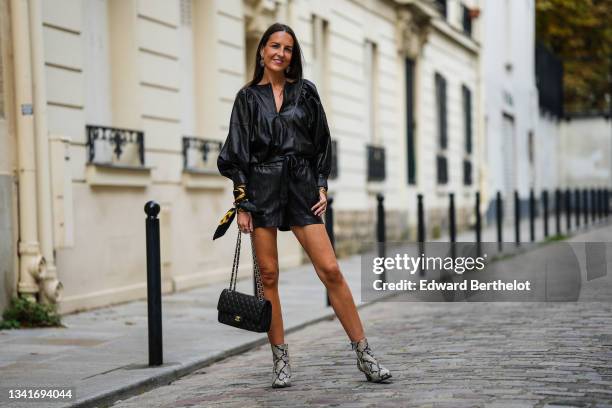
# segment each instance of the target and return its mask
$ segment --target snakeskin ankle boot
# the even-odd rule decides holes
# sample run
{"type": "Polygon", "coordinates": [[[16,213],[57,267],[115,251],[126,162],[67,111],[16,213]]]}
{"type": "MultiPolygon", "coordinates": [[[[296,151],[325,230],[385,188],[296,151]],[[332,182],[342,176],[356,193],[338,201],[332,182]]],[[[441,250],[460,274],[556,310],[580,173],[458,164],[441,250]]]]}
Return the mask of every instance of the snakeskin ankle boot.
{"type": "Polygon", "coordinates": [[[367,339],[364,337],[363,339],[357,342],[350,341],[352,348],[357,354],[357,368],[364,373],[368,381],[375,382],[381,382],[392,377],[390,371],[384,367],[378,362],[369,346],[367,339]]]}
{"type": "Polygon", "coordinates": [[[274,377],[272,385],[273,388],[278,388],[291,386],[291,371],[288,350],[288,344],[282,344],[278,345],[271,345],[273,356],[273,369],[274,377]]]}

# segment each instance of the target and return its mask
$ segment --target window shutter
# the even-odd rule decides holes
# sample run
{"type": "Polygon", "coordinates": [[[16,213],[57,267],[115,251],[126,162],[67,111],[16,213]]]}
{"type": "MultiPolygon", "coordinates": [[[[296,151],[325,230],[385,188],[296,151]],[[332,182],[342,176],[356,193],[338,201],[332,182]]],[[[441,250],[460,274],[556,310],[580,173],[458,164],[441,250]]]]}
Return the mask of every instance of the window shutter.
{"type": "Polygon", "coordinates": [[[464,84],[462,87],[463,102],[464,122],[465,144],[465,149],[468,154],[472,154],[472,101],[471,92],[464,84]]]}
{"type": "Polygon", "coordinates": [[[446,81],[444,77],[437,72],[435,75],[435,80],[437,115],[438,127],[439,145],[441,149],[446,149],[447,145],[447,125],[446,98],[446,81]]]}

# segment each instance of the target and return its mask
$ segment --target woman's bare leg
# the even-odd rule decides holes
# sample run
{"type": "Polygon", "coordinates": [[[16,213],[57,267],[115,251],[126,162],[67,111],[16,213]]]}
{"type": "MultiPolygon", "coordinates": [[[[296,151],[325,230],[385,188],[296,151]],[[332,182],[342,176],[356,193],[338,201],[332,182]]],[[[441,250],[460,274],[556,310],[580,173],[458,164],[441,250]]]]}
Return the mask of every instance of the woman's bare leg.
{"type": "Polygon", "coordinates": [[[343,327],[351,341],[358,341],[364,338],[364,331],[350,289],[339,268],[333,248],[323,224],[310,224],[312,225],[290,227],[311,260],[317,274],[327,289],[330,302],[343,327]]]}
{"type": "Polygon", "coordinates": [[[278,290],[279,269],[278,264],[277,241],[277,231],[276,227],[256,227],[251,234],[260,270],[265,298],[269,300],[272,304],[272,317],[270,329],[268,332],[268,337],[270,344],[276,345],[284,343],[284,331],[281,306],[278,290]]]}

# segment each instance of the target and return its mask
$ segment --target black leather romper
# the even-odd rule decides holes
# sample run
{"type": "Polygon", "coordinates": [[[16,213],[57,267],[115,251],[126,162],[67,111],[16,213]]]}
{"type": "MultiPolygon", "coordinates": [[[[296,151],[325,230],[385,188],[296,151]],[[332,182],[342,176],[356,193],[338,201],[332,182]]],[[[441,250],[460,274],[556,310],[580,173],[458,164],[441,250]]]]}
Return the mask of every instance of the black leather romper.
{"type": "Polygon", "coordinates": [[[262,213],[252,213],[254,228],[275,226],[282,231],[290,231],[289,227],[323,223],[321,216],[315,216],[311,209],[319,200],[319,186],[327,187],[327,181],[331,168],[331,140],[325,113],[315,86],[311,81],[304,79],[285,83],[282,107],[277,112],[271,83],[243,88],[237,93],[232,110],[228,135],[218,157],[217,165],[221,174],[231,179],[235,185],[246,184],[247,197],[262,213]]]}

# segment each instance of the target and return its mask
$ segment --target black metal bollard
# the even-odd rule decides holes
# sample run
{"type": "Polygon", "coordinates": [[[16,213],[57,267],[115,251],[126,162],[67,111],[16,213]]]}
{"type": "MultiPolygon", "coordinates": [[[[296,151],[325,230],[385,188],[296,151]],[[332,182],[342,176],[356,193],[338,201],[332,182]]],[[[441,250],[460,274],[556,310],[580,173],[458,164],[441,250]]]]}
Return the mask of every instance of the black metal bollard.
{"type": "Polygon", "coordinates": [[[425,242],[425,226],[424,213],[423,198],[423,194],[417,194],[417,219],[418,223],[417,234],[417,241],[421,243],[425,242]]]}
{"type": "Polygon", "coordinates": [[[571,193],[569,189],[566,189],[565,194],[565,203],[566,223],[566,227],[568,233],[571,229],[571,193]]]}
{"type": "Polygon", "coordinates": [[[596,219],[596,207],[595,190],[593,189],[590,190],[591,194],[591,203],[590,201],[591,207],[591,215],[592,223],[595,223],[596,219]]]}
{"type": "Polygon", "coordinates": [[[456,231],[455,212],[454,193],[449,193],[449,228],[450,242],[454,243],[455,241],[456,243],[456,231]]]}
{"type": "Polygon", "coordinates": [[[481,225],[480,203],[480,192],[476,190],[475,197],[475,215],[476,219],[475,226],[476,241],[479,246],[482,240],[481,231],[482,226],[481,225]]]}
{"type": "Polygon", "coordinates": [[[521,245],[521,200],[518,193],[518,190],[514,190],[514,240],[517,246],[521,245]]]}
{"type": "Polygon", "coordinates": [[[599,214],[600,216],[599,211],[600,203],[599,198],[598,189],[594,189],[595,197],[595,217],[598,221],[600,219],[599,214]]]}
{"type": "Polygon", "coordinates": [[[577,229],[580,228],[581,222],[580,220],[581,216],[581,212],[580,214],[581,209],[580,202],[580,190],[576,188],[574,195],[575,211],[576,225],[577,229]]]}
{"type": "Polygon", "coordinates": [[[589,213],[588,208],[589,210],[588,203],[588,193],[587,189],[583,189],[582,193],[583,203],[583,207],[582,205],[583,210],[584,220],[585,227],[588,226],[589,217],[589,213]]]}
{"type": "Polygon", "coordinates": [[[598,189],[597,191],[598,199],[598,218],[601,220],[603,217],[603,198],[602,189],[598,189]]]}
{"type": "MultiPolygon", "coordinates": [[[[335,253],[335,241],[334,228],[333,205],[333,197],[329,197],[327,200],[327,207],[325,213],[325,227],[333,249],[335,253]]],[[[331,304],[328,293],[326,288],[326,305],[331,307],[331,304]]]]}
{"type": "Polygon", "coordinates": [[[503,201],[500,190],[496,194],[496,214],[497,230],[497,234],[498,250],[501,252],[503,248],[503,201]]]}
{"type": "MultiPolygon", "coordinates": [[[[383,200],[384,202],[384,197],[381,193],[377,193],[377,232],[378,254],[379,257],[384,258],[386,251],[385,245],[386,241],[386,235],[385,216],[383,200]]],[[[382,270],[381,279],[384,282],[386,282],[386,270],[382,270]]]]}
{"type": "Polygon", "coordinates": [[[146,241],[147,263],[147,293],[148,317],[149,366],[163,365],[162,328],[161,279],[160,244],[159,220],[157,217],[160,211],[160,205],[154,201],[150,201],[145,204],[144,210],[147,215],[146,222],[146,241]]]}
{"type": "Polygon", "coordinates": [[[529,208],[530,230],[530,241],[533,242],[535,241],[535,198],[533,189],[530,189],[529,204],[529,208]]]}
{"type": "MultiPolygon", "coordinates": [[[[419,253],[424,253],[425,229],[424,209],[423,200],[423,194],[417,194],[417,239],[419,247],[419,253]]],[[[419,267],[419,275],[421,276],[425,275],[424,269],[419,267]]]]}
{"type": "Polygon", "coordinates": [[[561,213],[561,193],[558,187],[555,191],[555,213],[556,231],[556,235],[561,235],[561,224],[560,220],[561,216],[560,211],[561,213]]]}
{"type": "MultiPolygon", "coordinates": [[[[456,225],[455,208],[454,193],[449,193],[449,237],[451,256],[455,260],[456,248],[455,244],[456,240],[456,225]]],[[[444,274],[446,279],[448,276],[444,274]]]]}
{"type": "Polygon", "coordinates": [[[548,217],[549,219],[548,206],[548,192],[549,191],[545,190],[542,192],[543,214],[544,239],[545,238],[547,238],[549,234],[548,217]]]}
{"type": "Polygon", "coordinates": [[[598,217],[601,221],[603,218],[603,191],[601,188],[597,190],[598,198],[598,217]]]}
{"type": "Polygon", "coordinates": [[[606,188],[605,191],[604,202],[605,200],[605,212],[606,218],[608,218],[610,214],[609,194],[609,189],[606,188]]]}
{"type": "Polygon", "coordinates": [[[517,246],[521,245],[520,244],[520,221],[521,217],[520,204],[520,199],[519,194],[517,190],[515,190],[514,195],[514,201],[515,223],[515,241],[517,246]]]}

